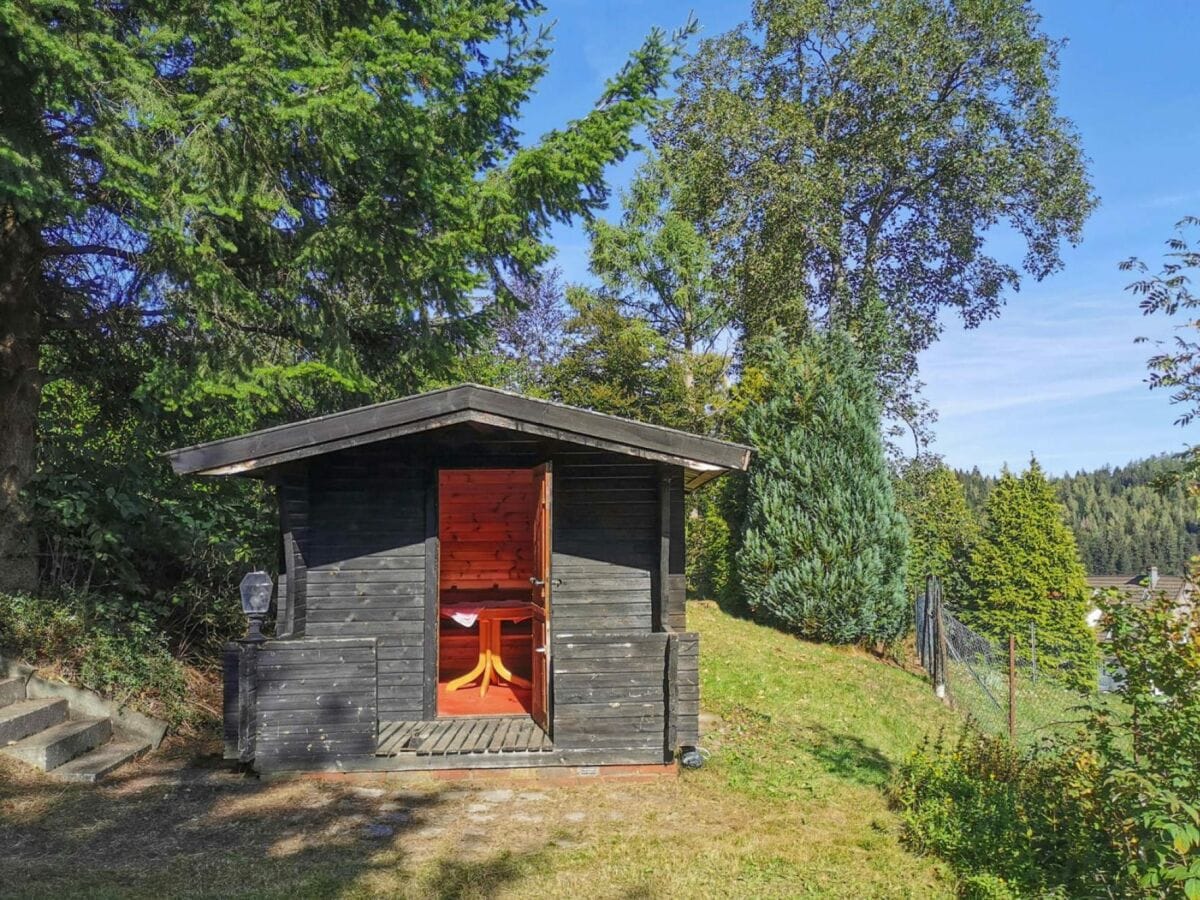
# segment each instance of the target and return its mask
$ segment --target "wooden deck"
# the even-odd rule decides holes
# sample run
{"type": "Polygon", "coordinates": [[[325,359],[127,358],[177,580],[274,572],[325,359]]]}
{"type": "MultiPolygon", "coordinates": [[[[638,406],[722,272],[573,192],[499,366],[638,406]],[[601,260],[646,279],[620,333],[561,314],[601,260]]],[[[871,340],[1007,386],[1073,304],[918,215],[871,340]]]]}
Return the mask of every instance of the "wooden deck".
{"type": "Polygon", "coordinates": [[[380,722],[375,757],[420,756],[476,755],[521,752],[549,752],[555,750],[549,738],[528,716],[515,717],[479,717],[407,722],[380,722]]]}

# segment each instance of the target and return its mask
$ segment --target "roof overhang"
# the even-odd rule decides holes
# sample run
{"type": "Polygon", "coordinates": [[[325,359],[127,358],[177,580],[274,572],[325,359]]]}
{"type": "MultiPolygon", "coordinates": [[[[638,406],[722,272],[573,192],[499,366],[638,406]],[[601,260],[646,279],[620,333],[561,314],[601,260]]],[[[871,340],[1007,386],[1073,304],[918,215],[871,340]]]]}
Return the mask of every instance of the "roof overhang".
{"type": "Polygon", "coordinates": [[[175,473],[208,476],[254,475],[279,465],[379,441],[436,430],[460,424],[481,424],[684,467],[688,472],[687,487],[691,490],[727,471],[747,469],[752,451],[746,446],[472,384],[465,384],[166,452],[175,473]]]}

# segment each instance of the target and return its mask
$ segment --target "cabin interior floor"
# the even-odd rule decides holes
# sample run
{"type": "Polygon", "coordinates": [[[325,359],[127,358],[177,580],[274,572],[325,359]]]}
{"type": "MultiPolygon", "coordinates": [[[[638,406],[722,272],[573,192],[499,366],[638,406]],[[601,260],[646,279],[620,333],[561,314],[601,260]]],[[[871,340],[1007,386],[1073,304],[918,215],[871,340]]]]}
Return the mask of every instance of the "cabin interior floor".
{"type": "MultiPolygon", "coordinates": [[[[440,637],[440,666],[437,693],[438,715],[442,717],[528,715],[532,712],[530,688],[512,683],[494,675],[484,692],[479,677],[453,691],[448,689],[449,684],[470,672],[478,660],[478,624],[469,628],[460,627],[451,622],[443,622],[440,637]]],[[[530,675],[531,636],[529,622],[503,623],[501,642],[501,658],[504,665],[516,676],[527,680],[530,675]]]]}

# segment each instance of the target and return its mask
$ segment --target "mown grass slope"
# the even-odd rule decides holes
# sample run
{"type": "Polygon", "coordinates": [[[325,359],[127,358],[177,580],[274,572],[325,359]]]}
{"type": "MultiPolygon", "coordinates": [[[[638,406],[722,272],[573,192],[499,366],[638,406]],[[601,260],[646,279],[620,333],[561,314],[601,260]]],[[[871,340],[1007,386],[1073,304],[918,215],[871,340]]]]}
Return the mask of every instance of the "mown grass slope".
{"type": "Polygon", "coordinates": [[[726,614],[712,604],[692,604],[689,625],[701,633],[703,707],[719,718],[703,742],[711,757],[702,770],[648,783],[372,783],[368,786],[313,780],[264,784],[222,772],[214,760],[200,767],[183,759],[151,758],[102,789],[59,785],[0,762],[0,842],[6,849],[0,895],[27,897],[188,896],[335,897],[652,897],[685,896],[786,897],[951,897],[955,883],[940,862],[910,854],[899,842],[899,824],[880,790],[897,764],[929,732],[958,722],[918,677],[857,651],[810,644],[726,614]]]}

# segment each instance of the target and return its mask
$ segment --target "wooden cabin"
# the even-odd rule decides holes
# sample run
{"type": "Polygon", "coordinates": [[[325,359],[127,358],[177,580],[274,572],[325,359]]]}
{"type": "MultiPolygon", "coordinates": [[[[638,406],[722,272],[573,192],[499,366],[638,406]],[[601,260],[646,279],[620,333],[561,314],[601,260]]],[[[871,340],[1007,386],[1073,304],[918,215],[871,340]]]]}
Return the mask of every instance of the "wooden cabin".
{"type": "Polygon", "coordinates": [[[698,741],[698,639],[685,625],[684,492],[750,462],[747,447],[474,385],[463,385],[178,450],[167,454],[179,475],[261,477],[277,488],[282,541],[272,638],[258,645],[237,642],[226,651],[226,752],[261,770],[392,770],[563,765],[668,764],[698,741]]]}

